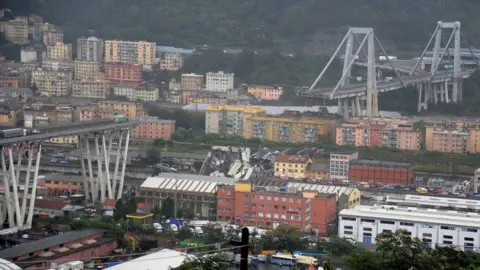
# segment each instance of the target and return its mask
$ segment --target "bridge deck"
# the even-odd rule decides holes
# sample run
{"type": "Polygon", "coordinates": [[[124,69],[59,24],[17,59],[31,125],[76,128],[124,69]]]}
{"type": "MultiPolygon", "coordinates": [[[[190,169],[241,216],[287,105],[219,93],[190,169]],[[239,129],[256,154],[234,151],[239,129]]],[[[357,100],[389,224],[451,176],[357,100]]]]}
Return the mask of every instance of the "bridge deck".
{"type": "Polygon", "coordinates": [[[112,121],[111,123],[106,123],[102,121],[98,122],[90,122],[83,125],[78,125],[70,127],[66,126],[52,132],[18,137],[9,138],[5,139],[0,139],[0,146],[8,145],[17,143],[26,142],[37,142],[46,140],[57,137],[62,137],[80,135],[88,134],[94,132],[102,132],[114,130],[119,129],[131,128],[138,125],[140,123],[139,119],[121,123],[116,123],[112,121]]]}

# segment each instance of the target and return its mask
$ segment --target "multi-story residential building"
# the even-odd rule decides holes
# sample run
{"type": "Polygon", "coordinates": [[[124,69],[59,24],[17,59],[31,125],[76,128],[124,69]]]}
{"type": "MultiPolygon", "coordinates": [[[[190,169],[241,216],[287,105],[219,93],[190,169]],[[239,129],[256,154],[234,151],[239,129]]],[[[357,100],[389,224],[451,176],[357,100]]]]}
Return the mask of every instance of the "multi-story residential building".
{"type": "Polygon", "coordinates": [[[413,164],[409,163],[390,162],[370,160],[354,160],[349,162],[349,176],[348,180],[358,183],[362,182],[366,182],[373,186],[377,184],[390,185],[397,185],[406,187],[411,185],[414,177],[413,164]]]}
{"type": "Polygon", "coordinates": [[[307,170],[308,166],[312,163],[312,160],[307,156],[283,155],[277,155],[275,159],[274,168],[274,176],[279,177],[293,179],[297,180],[302,179],[307,179],[307,170]]]}
{"type": "Polygon", "coordinates": [[[69,124],[73,122],[74,118],[74,109],[71,104],[54,104],[38,103],[34,103],[27,106],[23,108],[24,122],[24,126],[27,128],[43,128],[48,127],[53,124],[57,125],[64,124],[69,124]]]}
{"type": "Polygon", "coordinates": [[[140,87],[142,80],[142,66],[137,64],[115,63],[105,63],[104,67],[105,71],[105,79],[109,80],[109,86],[125,85],[129,86],[140,87]]]}
{"type": "Polygon", "coordinates": [[[159,119],[158,117],[146,116],[140,118],[140,123],[133,131],[133,139],[151,140],[162,139],[166,140],[170,140],[172,135],[175,131],[175,121],[171,120],[159,119]]]}
{"type": "Polygon", "coordinates": [[[143,103],[127,102],[121,101],[102,101],[100,102],[99,103],[99,108],[102,109],[107,109],[109,110],[122,112],[128,117],[132,119],[134,119],[140,117],[145,116],[145,110],[143,106],[143,103]]]}
{"type": "Polygon", "coordinates": [[[58,28],[51,24],[44,24],[44,29],[42,33],[42,40],[44,45],[47,46],[54,46],[58,43],[63,43],[64,41],[64,35],[62,30],[58,28]]]}
{"type": "Polygon", "coordinates": [[[422,131],[413,128],[413,120],[406,118],[372,118],[356,117],[349,121],[341,124],[336,127],[336,145],[342,145],[380,147],[395,148],[405,150],[419,150],[421,146],[422,131]]]}
{"type": "MultiPolygon", "coordinates": [[[[228,101],[226,97],[224,96],[218,95],[211,93],[199,93],[198,90],[196,95],[188,95],[188,98],[186,98],[186,103],[184,99],[184,103],[188,104],[192,104],[196,103],[199,104],[220,105],[227,105],[228,101]]],[[[191,91],[183,91],[183,95],[189,92],[191,91]]]]}
{"type": "MultiPolygon", "coordinates": [[[[47,53],[47,49],[45,45],[37,42],[37,43],[32,44],[30,47],[31,48],[35,51],[37,55],[36,58],[37,63],[41,63],[41,62],[48,57],[46,57],[47,53]]],[[[28,63],[33,63],[31,62],[25,62],[28,63]]]]}
{"type": "Polygon", "coordinates": [[[64,60],[72,60],[72,44],[56,43],[55,45],[51,46],[47,46],[47,58],[49,59],[64,60]]]}
{"type": "Polygon", "coordinates": [[[278,87],[276,88],[272,86],[258,85],[249,85],[246,92],[256,97],[261,100],[275,100],[275,101],[279,100],[282,95],[284,91],[282,87],[278,87]]]}
{"type": "Polygon", "coordinates": [[[95,37],[90,37],[86,38],[82,37],[77,39],[77,60],[86,61],[90,61],[101,62],[103,61],[104,47],[104,41],[95,37]]]}
{"type": "Polygon", "coordinates": [[[22,20],[24,19],[14,19],[16,20],[11,20],[6,23],[3,30],[6,39],[13,43],[18,43],[20,44],[29,42],[28,41],[28,21],[22,20]]]}
{"type": "Polygon", "coordinates": [[[188,74],[183,74],[181,75],[181,79],[180,88],[183,90],[201,90],[203,87],[204,80],[204,76],[199,74],[190,73],[188,74]]]}
{"type": "Polygon", "coordinates": [[[218,105],[210,105],[207,109],[206,114],[205,133],[223,134],[236,135],[240,136],[244,136],[244,128],[246,124],[248,118],[253,116],[262,115],[265,113],[265,110],[261,108],[252,108],[240,106],[218,105]]]}
{"type": "Polygon", "coordinates": [[[425,129],[425,146],[426,150],[443,152],[466,153],[476,153],[480,152],[480,123],[475,119],[458,119],[451,121],[447,120],[437,121],[432,121],[427,123],[425,129]]]}
{"type": "Polygon", "coordinates": [[[90,78],[94,75],[93,74],[101,72],[101,63],[96,61],[79,60],[75,60],[74,63],[74,78],[78,80],[80,80],[90,78]]]}
{"type": "Polygon", "coordinates": [[[172,78],[169,82],[169,90],[172,91],[176,91],[181,90],[181,82],[178,81],[174,78],[172,78]]]}
{"type": "Polygon", "coordinates": [[[215,73],[213,72],[208,72],[206,75],[206,91],[217,92],[227,92],[228,89],[233,89],[234,87],[234,74],[232,73],[225,73],[222,71],[220,71],[215,73]]]}
{"type": "Polygon", "coordinates": [[[313,118],[307,118],[283,116],[278,117],[272,116],[256,116],[247,118],[244,134],[245,138],[257,138],[263,140],[282,142],[300,143],[317,141],[317,136],[328,136],[329,132],[329,127],[330,119],[313,118]]]}
{"type": "Polygon", "coordinates": [[[47,59],[46,59],[42,61],[42,68],[49,70],[74,72],[73,71],[74,67],[74,65],[73,61],[69,60],[68,60],[47,59]]]}
{"type": "Polygon", "coordinates": [[[29,73],[26,71],[15,71],[11,72],[8,72],[0,73],[0,88],[24,88],[29,86],[29,73]]]}
{"type": "Polygon", "coordinates": [[[317,181],[328,180],[329,178],[329,164],[325,163],[311,163],[307,168],[307,178],[310,180],[317,181]]]}
{"type": "Polygon", "coordinates": [[[151,65],[155,65],[156,53],[156,42],[136,41],[128,41],[106,40],[105,43],[105,62],[115,62],[128,64],[151,65]]]}
{"type": "Polygon", "coordinates": [[[358,159],[358,152],[336,152],[330,154],[330,171],[329,175],[330,179],[335,180],[347,180],[349,175],[349,166],[351,161],[358,159]]]}
{"type": "Polygon", "coordinates": [[[41,16],[35,15],[29,15],[28,18],[28,24],[29,22],[28,29],[29,35],[31,35],[34,40],[41,40],[42,38],[42,29],[43,19],[41,16]]]}
{"type": "Polygon", "coordinates": [[[99,81],[91,80],[74,80],[72,86],[72,97],[82,98],[97,99],[106,99],[107,95],[108,87],[108,81],[104,80],[97,80],[99,81]]]}
{"type": "Polygon", "coordinates": [[[157,101],[159,96],[158,93],[158,89],[156,88],[150,88],[147,86],[138,87],[128,86],[118,85],[120,86],[115,86],[113,89],[113,94],[116,96],[123,96],[127,98],[127,99],[131,101],[135,101],[139,100],[149,102],[153,102],[157,101]]]}
{"type": "Polygon", "coordinates": [[[295,188],[261,187],[253,187],[249,182],[239,182],[234,185],[223,185],[218,187],[217,194],[217,220],[222,221],[233,222],[240,226],[253,226],[266,229],[272,229],[279,225],[290,225],[296,227],[302,231],[309,232],[315,232],[320,235],[329,235],[336,231],[336,221],[337,209],[336,194],[321,193],[317,191],[304,190],[300,191],[295,188]]]}
{"type": "Polygon", "coordinates": [[[33,62],[37,61],[37,52],[34,48],[30,47],[24,47],[26,48],[21,48],[20,53],[20,59],[22,63],[33,62]]]}
{"type": "Polygon", "coordinates": [[[32,72],[32,82],[34,82],[38,89],[41,94],[45,96],[66,96],[71,93],[72,77],[72,73],[67,71],[57,71],[40,69],[32,72]]]}
{"type": "Polygon", "coordinates": [[[165,52],[164,54],[163,52],[160,62],[160,69],[164,70],[175,71],[180,70],[183,66],[184,58],[183,54],[179,53],[171,52],[165,52]]]}

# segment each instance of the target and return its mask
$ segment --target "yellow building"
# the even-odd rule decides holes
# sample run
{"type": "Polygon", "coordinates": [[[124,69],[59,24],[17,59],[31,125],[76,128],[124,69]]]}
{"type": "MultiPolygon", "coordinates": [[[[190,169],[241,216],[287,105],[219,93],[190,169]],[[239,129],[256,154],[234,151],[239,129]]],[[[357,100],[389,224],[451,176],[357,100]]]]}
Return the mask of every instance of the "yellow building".
{"type": "Polygon", "coordinates": [[[108,80],[75,80],[72,84],[72,97],[80,98],[97,99],[106,99],[107,95],[108,87],[108,80]]]}
{"type": "Polygon", "coordinates": [[[307,175],[308,179],[315,180],[327,180],[329,179],[329,175],[330,167],[328,163],[311,163],[307,168],[307,175]]]}
{"type": "Polygon", "coordinates": [[[32,73],[32,81],[35,82],[39,92],[47,96],[65,96],[69,95],[71,91],[72,77],[72,72],[61,71],[45,70],[39,69],[41,70],[34,70],[32,73]]]}
{"type": "Polygon", "coordinates": [[[252,108],[244,106],[218,105],[210,105],[207,109],[205,117],[206,117],[205,128],[205,133],[224,134],[233,135],[244,136],[244,128],[247,124],[247,119],[254,116],[263,115],[265,112],[263,108],[252,108]]]}
{"type": "Polygon", "coordinates": [[[275,159],[274,170],[274,177],[288,178],[298,180],[307,178],[307,170],[312,161],[309,157],[305,156],[285,155],[277,155],[275,159]]]}
{"type": "Polygon", "coordinates": [[[136,41],[128,41],[106,40],[105,43],[105,62],[115,62],[131,64],[150,65],[154,65],[156,58],[156,42],[136,41]]]}
{"type": "Polygon", "coordinates": [[[247,118],[244,132],[245,138],[257,138],[263,140],[267,140],[281,142],[301,143],[306,142],[315,142],[318,136],[328,136],[330,119],[309,119],[290,117],[256,116],[247,118]]]}
{"type": "Polygon", "coordinates": [[[74,78],[78,80],[89,78],[91,78],[93,74],[97,73],[101,71],[101,63],[96,61],[89,61],[75,60],[74,63],[74,78]]]}
{"type": "Polygon", "coordinates": [[[159,97],[158,90],[157,88],[152,89],[138,88],[136,90],[136,99],[139,100],[149,102],[155,102],[157,101],[159,97]]]}
{"type": "Polygon", "coordinates": [[[67,144],[79,146],[79,140],[78,136],[67,136],[65,137],[56,137],[48,140],[46,141],[50,143],[63,144],[67,144]]]}
{"type": "Polygon", "coordinates": [[[145,110],[142,103],[129,102],[119,101],[100,101],[99,104],[100,109],[108,109],[114,111],[123,111],[129,119],[134,119],[145,115],[145,110]]]}
{"type": "Polygon", "coordinates": [[[72,44],[57,43],[53,46],[47,46],[47,58],[49,59],[64,60],[72,60],[72,44]]]}

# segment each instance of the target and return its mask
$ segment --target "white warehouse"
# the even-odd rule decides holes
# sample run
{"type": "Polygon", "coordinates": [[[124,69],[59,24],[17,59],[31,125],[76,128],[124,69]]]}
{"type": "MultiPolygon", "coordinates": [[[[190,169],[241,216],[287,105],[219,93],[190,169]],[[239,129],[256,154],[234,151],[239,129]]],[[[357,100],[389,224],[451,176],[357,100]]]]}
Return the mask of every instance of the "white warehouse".
{"type": "Polygon", "coordinates": [[[429,209],[422,209],[410,207],[404,207],[385,205],[375,206],[357,206],[352,209],[344,209],[339,214],[339,225],[338,232],[340,237],[351,238],[367,244],[375,244],[375,239],[378,234],[385,232],[401,229],[408,231],[412,237],[417,237],[421,239],[431,247],[438,245],[454,245],[463,250],[476,251],[480,251],[480,214],[463,212],[429,209]]]}

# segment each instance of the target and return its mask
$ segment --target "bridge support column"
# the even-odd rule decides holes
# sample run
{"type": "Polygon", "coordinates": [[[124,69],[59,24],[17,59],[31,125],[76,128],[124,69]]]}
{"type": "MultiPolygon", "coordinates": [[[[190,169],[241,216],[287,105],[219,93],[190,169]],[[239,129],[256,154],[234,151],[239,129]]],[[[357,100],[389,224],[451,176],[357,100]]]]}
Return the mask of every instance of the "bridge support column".
{"type": "MultiPolygon", "coordinates": [[[[81,146],[85,145],[87,155],[81,159],[87,158],[88,166],[88,177],[90,181],[87,181],[87,169],[82,164],[82,173],[85,178],[84,184],[87,183],[85,187],[86,192],[91,191],[92,195],[90,199],[94,202],[97,201],[103,202],[108,199],[119,199],[122,195],[127,160],[130,130],[115,131],[97,134],[93,137],[95,155],[91,154],[90,144],[88,136],[82,136],[81,141],[81,146]],[[95,176],[92,163],[96,160],[97,166],[97,172],[95,176]],[[117,149],[112,151],[112,149],[115,142],[117,149]],[[114,166],[111,166],[112,161],[115,162],[114,166]]],[[[82,148],[81,152],[83,156],[84,151],[82,148]]]]}
{"type": "Polygon", "coordinates": [[[443,94],[444,92],[445,97],[445,101],[446,103],[450,103],[449,92],[448,82],[447,81],[444,83],[440,83],[439,86],[442,90],[443,94]]]}
{"type": "Polygon", "coordinates": [[[417,85],[418,93],[418,101],[417,108],[418,112],[421,112],[423,110],[427,110],[430,96],[430,90],[427,85],[427,84],[422,83],[418,83],[417,85]]]}
{"type": "Polygon", "coordinates": [[[32,224],[34,204],[36,196],[36,190],[38,179],[38,173],[40,165],[41,151],[41,143],[35,144],[31,144],[20,144],[1,147],[1,167],[3,178],[3,182],[5,186],[5,199],[2,211],[0,220],[3,224],[7,215],[8,215],[9,228],[4,230],[0,230],[0,234],[11,234],[23,230],[30,229],[32,224]],[[22,198],[19,197],[20,169],[22,166],[22,161],[26,153],[28,152],[27,171],[22,198]],[[33,183],[30,184],[30,177],[33,169],[34,175],[33,183]],[[36,157],[35,166],[32,166],[33,157],[36,157]],[[27,199],[30,198],[27,214],[27,199]],[[17,158],[16,167],[13,159],[17,158]],[[13,156],[18,153],[17,157],[13,156]],[[16,153],[13,150],[16,149],[16,153]]]}
{"type": "Polygon", "coordinates": [[[360,97],[358,96],[355,97],[356,111],[357,109],[356,113],[359,117],[360,116],[362,115],[362,111],[363,111],[361,106],[360,97]]]}

